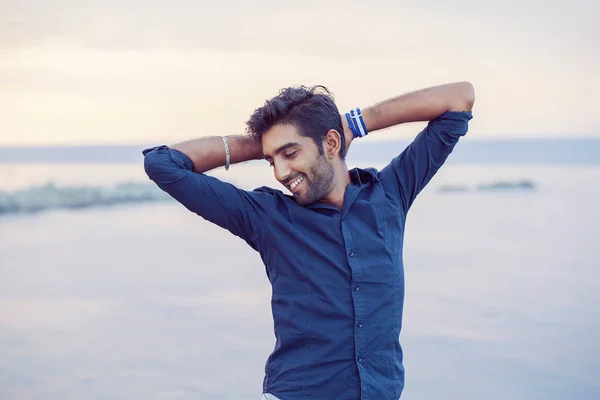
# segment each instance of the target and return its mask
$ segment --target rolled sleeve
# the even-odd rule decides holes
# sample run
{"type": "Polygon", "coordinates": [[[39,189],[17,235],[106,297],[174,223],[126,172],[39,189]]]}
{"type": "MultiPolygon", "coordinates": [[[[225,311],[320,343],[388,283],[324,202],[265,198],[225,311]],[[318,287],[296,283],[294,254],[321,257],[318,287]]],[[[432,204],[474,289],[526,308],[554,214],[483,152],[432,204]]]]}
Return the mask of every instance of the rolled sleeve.
{"type": "Polygon", "coordinates": [[[165,146],[160,146],[144,150],[144,167],[148,177],[162,189],[191,211],[205,219],[229,231],[233,234],[243,239],[253,248],[257,250],[258,240],[270,211],[275,201],[273,194],[261,190],[245,191],[237,188],[233,185],[210,176],[194,172],[192,160],[183,153],[165,146]]]}
{"type": "Polygon", "coordinates": [[[379,173],[379,177],[387,191],[394,197],[398,199],[406,213],[417,196],[444,163],[461,137],[467,133],[469,122],[472,118],[472,112],[457,112],[453,111],[444,113],[439,117],[429,122],[426,128],[420,132],[411,144],[387,166],[379,173]]]}
{"type": "Polygon", "coordinates": [[[144,160],[144,169],[149,178],[160,186],[162,184],[166,184],[175,182],[183,177],[186,171],[193,171],[193,164],[190,158],[183,153],[163,145],[156,147],[143,150],[144,160]]]}

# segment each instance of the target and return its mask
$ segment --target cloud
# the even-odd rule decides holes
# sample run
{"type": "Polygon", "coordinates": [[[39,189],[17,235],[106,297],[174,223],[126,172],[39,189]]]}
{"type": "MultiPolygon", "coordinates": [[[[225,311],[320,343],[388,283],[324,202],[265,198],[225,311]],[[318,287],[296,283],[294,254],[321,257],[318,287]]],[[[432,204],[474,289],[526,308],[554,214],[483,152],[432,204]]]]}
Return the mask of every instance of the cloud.
{"type": "Polygon", "coordinates": [[[366,52],[413,50],[434,38],[443,42],[462,39],[477,44],[492,36],[498,38],[529,32],[556,41],[580,42],[593,47],[599,32],[596,15],[600,15],[600,6],[593,0],[549,1],[533,0],[525,3],[515,0],[501,2],[486,0],[463,0],[456,2],[437,0],[414,3],[391,1],[381,1],[369,3],[354,1],[331,1],[277,2],[269,0],[208,2],[204,1],[153,2],[129,1],[85,2],[70,0],[49,3],[42,0],[18,1],[3,4],[0,43],[6,47],[44,43],[48,40],[60,40],[87,48],[122,49],[161,48],[167,47],[224,50],[291,51],[316,54],[348,55],[348,46],[355,46],[366,52]]]}
{"type": "Polygon", "coordinates": [[[281,87],[296,84],[325,84],[333,89],[341,109],[359,104],[364,106],[402,92],[448,81],[470,79],[477,88],[476,118],[472,125],[480,135],[536,135],[574,133],[581,135],[600,135],[595,129],[600,123],[591,100],[600,89],[600,54],[597,41],[599,24],[595,24],[598,6],[590,0],[521,3],[466,0],[450,3],[440,1],[408,2],[309,1],[289,3],[269,0],[209,2],[203,1],[153,2],[131,1],[85,2],[70,0],[49,3],[41,0],[0,3],[0,106],[9,115],[0,121],[0,130],[9,133],[0,139],[0,143],[128,141],[161,137],[168,141],[191,135],[220,134],[241,131],[249,112],[281,87]]]}

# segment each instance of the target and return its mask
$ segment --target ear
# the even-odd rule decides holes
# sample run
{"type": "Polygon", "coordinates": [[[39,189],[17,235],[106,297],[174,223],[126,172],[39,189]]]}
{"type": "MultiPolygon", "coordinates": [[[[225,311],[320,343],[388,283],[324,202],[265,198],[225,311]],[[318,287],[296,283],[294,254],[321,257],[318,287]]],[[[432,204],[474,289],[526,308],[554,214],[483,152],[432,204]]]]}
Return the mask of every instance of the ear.
{"type": "Polygon", "coordinates": [[[341,149],[341,137],[339,132],[334,129],[330,129],[326,134],[323,142],[325,155],[330,159],[333,159],[339,156],[341,149]]]}

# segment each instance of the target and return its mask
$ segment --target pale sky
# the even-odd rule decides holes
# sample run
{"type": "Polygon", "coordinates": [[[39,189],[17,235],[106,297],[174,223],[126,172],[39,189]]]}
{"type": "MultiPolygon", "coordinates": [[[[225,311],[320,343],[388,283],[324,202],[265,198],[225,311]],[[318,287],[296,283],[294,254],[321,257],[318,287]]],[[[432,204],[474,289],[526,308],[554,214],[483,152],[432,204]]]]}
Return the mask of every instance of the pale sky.
{"type": "MultiPolygon", "coordinates": [[[[193,137],[241,133],[248,115],[284,86],[322,84],[333,90],[341,112],[353,106],[365,106],[408,91],[452,81],[469,80],[474,84],[477,98],[469,134],[479,138],[600,137],[600,4],[599,0],[542,1],[492,0],[366,1],[345,0],[288,2],[271,0],[173,1],[0,0],[0,145],[94,144],[123,143],[168,143],[193,137]]],[[[382,139],[411,137],[419,128],[413,125],[378,134],[382,139]]]]}

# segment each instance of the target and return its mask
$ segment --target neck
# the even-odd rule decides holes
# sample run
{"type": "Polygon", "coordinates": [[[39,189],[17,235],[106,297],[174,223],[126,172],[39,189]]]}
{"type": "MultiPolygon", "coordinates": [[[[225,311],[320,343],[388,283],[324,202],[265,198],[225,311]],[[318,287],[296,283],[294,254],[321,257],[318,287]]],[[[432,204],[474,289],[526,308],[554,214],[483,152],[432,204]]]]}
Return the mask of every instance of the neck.
{"type": "Polygon", "coordinates": [[[323,198],[322,197],[321,202],[325,203],[330,204],[341,210],[343,209],[344,199],[345,192],[347,187],[350,183],[350,176],[346,165],[344,161],[334,166],[334,176],[332,184],[332,188],[328,194],[323,198]]]}

